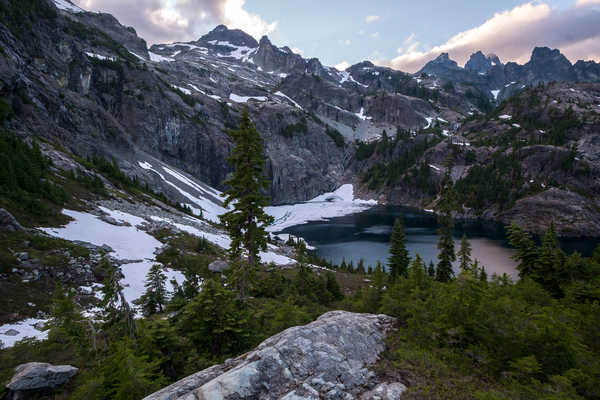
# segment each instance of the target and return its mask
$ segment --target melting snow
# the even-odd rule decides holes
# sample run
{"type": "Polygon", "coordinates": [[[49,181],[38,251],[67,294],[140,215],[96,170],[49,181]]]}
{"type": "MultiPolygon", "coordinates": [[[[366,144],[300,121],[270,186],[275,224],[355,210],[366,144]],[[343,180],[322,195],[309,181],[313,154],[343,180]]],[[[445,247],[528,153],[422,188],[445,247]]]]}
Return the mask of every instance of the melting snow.
{"type": "Polygon", "coordinates": [[[498,118],[502,120],[511,120],[512,118],[512,116],[511,115],[503,114],[504,115],[500,115],[498,118]]]}
{"type": "Polygon", "coordinates": [[[432,122],[434,118],[430,117],[425,117],[426,121],[427,121],[427,125],[423,128],[426,129],[427,129],[431,127],[432,122]]]}
{"type": "Polygon", "coordinates": [[[238,103],[246,103],[250,100],[255,100],[263,102],[267,100],[267,98],[263,96],[242,96],[232,93],[231,93],[229,97],[230,100],[235,102],[238,103]]]}
{"type": "Polygon", "coordinates": [[[320,195],[309,201],[291,205],[273,206],[265,208],[266,212],[275,218],[275,222],[266,229],[271,232],[278,232],[288,227],[299,225],[312,221],[319,221],[331,218],[360,212],[377,204],[377,200],[370,200],[366,201],[355,198],[352,184],[345,184],[333,192],[320,195]]]}
{"type": "Polygon", "coordinates": [[[513,123],[512,126],[516,128],[521,128],[521,126],[519,124],[515,123],[513,123]]]}
{"type": "Polygon", "coordinates": [[[116,57],[104,56],[97,54],[89,52],[85,52],[85,53],[88,57],[95,58],[101,60],[105,60],[116,61],[116,57]]]}
{"type": "Polygon", "coordinates": [[[301,110],[303,110],[303,108],[295,101],[280,91],[278,91],[274,94],[276,95],[284,98],[290,101],[293,105],[301,110]]]}
{"type": "Polygon", "coordinates": [[[26,338],[34,338],[40,340],[45,340],[48,335],[48,331],[41,331],[34,327],[39,323],[45,323],[47,320],[31,318],[14,323],[11,323],[0,326],[0,341],[4,347],[12,347],[16,342],[26,338]],[[13,335],[6,335],[10,331],[16,331],[17,333],[13,335]]]}
{"type": "Polygon", "coordinates": [[[163,56],[149,51],[148,53],[151,61],[154,62],[171,62],[175,61],[175,59],[168,57],[163,56]]]}
{"type": "Polygon", "coordinates": [[[500,90],[491,90],[491,92],[495,100],[497,100],[498,96],[500,92],[500,90]]]}
{"type": "MultiPolygon", "coordinates": [[[[124,212],[101,207],[102,210],[117,220],[127,222],[133,226],[116,226],[103,221],[94,215],[87,213],[70,210],[63,210],[64,214],[74,219],[62,228],[39,228],[43,231],[53,236],[68,240],[78,240],[87,242],[100,246],[106,244],[114,250],[113,256],[118,259],[136,261],[120,266],[125,278],[121,282],[124,287],[124,293],[126,300],[130,303],[140,297],[145,292],[144,285],[146,275],[151,267],[155,263],[154,254],[157,249],[162,247],[162,243],[147,233],[135,227],[145,220],[141,218],[124,212]]],[[[183,274],[177,271],[165,269],[168,283],[172,278],[181,283],[184,279],[183,274]]]]}
{"type": "Polygon", "coordinates": [[[356,116],[360,119],[364,121],[365,120],[371,120],[372,118],[373,117],[366,116],[364,113],[364,107],[361,107],[361,109],[359,113],[355,113],[356,116]]]}
{"type": "Polygon", "coordinates": [[[182,92],[187,95],[191,95],[192,94],[191,90],[190,90],[186,88],[175,85],[170,85],[174,88],[182,92]]]}
{"type": "Polygon", "coordinates": [[[83,12],[86,10],[80,9],[82,8],[76,6],[70,2],[66,0],[54,0],[54,2],[57,8],[61,10],[78,13],[79,12],[83,12]]]}
{"type": "Polygon", "coordinates": [[[368,86],[369,85],[365,85],[355,80],[349,72],[345,71],[341,71],[340,74],[342,77],[339,83],[342,84],[347,81],[355,83],[359,85],[360,86],[367,88],[368,86]]]}

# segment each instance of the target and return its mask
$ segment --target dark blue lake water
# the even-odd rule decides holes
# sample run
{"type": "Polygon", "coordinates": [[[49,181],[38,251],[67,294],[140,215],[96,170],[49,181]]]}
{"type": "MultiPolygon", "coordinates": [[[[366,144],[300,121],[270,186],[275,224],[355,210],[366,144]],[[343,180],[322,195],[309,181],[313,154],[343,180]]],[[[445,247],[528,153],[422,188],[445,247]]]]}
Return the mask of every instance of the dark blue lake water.
{"type": "MultiPolygon", "coordinates": [[[[361,213],[335,218],[328,221],[314,222],[289,228],[283,232],[303,237],[310,245],[316,247],[317,254],[339,265],[344,258],[348,262],[352,260],[356,266],[361,258],[368,265],[375,266],[379,260],[385,264],[389,256],[389,243],[392,227],[396,216],[403,215],[407,242],[407,247],[412,257],[418,253],[428,264],[430,260],[437,264],[438,249],[437,218],[432,214],[417,210],[400,207],[376,207],[361,213]]],[[[485,267],[488,274],[507,274],[516,279],[518,275],[515,262],[510,258],[515,251],[508,246],[503,227],[497,224],[480,222],[482,223],[457,224],[455,231],[456,250],[458,250],[460,238],[466,233],[472,247],[472,257],[478,259],[485,267]]],[[[571,240],[563,242],[563,246],[568,253],[576,249],[588,255],[595,245],[595,241],[587,240],[571,240]]]]}

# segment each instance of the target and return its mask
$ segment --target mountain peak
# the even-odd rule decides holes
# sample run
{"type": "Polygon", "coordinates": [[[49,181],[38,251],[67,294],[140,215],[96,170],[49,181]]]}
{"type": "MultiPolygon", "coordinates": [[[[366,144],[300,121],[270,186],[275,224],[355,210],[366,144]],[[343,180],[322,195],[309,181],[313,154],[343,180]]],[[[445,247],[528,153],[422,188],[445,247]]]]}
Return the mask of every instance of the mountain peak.
{"type": "Polygon", "coordinates": [[[241,30],[237,29],[230,29],[226,26],[221,24],[216,27],[211,31],[205,35],[200,38],[200,41],[209,42],[211,41],[226,42],[236,46],[244,46],[252,48],[258,47],[258,42],[253,37],[241,30]]]}
{"type": "Polygon", "coordinates": [[[264,35],[263,35],[260,40],[259,45],[260,46],[272,45],[271,41],[269,40],[268,36],[264,35]]]}
{"type": "Polygon", "coordinates": [[[487,56],[480,50],[471,55],[469,60],[465,65],[466,70],[475,72],[480,73],[486,73],[490,71],[494,66],[498,65],[502,65],[498,57],[494,54],[488,54],[487,56]]]}

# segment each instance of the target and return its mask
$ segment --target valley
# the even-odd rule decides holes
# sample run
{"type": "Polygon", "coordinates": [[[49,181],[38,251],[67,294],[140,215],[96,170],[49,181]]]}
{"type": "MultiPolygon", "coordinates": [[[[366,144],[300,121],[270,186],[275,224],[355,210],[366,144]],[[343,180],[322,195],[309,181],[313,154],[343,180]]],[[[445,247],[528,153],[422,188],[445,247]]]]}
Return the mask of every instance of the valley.
{"type": "Polygon", "coordinates": [[[340,70],[290,49],[221,24],[192,41],[151,44],[109,13],[87,11],[68,0],[0,0],[0,399],[288,399],[529,399],[597,399],[600,374],[598,337],[600,257],[600,63],[568,60],[557,48],[533,47],[529,60],[521,64],[475,50],[462,68],[445,51],[413,74],[363,61],[340,70]]]}

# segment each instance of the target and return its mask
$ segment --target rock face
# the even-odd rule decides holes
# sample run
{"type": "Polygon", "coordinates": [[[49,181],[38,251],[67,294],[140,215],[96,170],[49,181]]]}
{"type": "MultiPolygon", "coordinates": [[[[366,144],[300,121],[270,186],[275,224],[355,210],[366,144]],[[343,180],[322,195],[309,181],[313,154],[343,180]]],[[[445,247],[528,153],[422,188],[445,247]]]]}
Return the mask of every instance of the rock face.
{"type": "Polygon", "coordinates": [[[6,387],[13,392],[17,392],[24,391],[42,389],[50,389],[55,388],[64,384],[77,373],[78,368],[68,365],[64,365],[56,366],[46,363],[32,362],[20,365],[15,369],[16,373],[6,387]]]}
{"type": "MultiPolygon", "coordinates": [[[[358,314],[338,311],[325,314],[315,321],[305,326],[291,328],[264,341],[253,351],[238,358],[197,373],[186,378],[149,396],[145,400],[251,399],[333,399],[360,398],[362,393],[377,385],[375,375],[366,368],[373,364],[385,347],[383,339],[395,320],[385,315],[358,314]]],[[[383,394],[397,389],[386,388],[378,391],[383,394]]]]}
{"type": "Polygon", "coordinates": [[[14,217],[14,216],[4,209],[0,207],[0,229],[2,229],[14,232],[15,231],[23,230],[23,227],[19,223],[14,217]]]}
{"type": "Polygon", "coordinates": [[[216,260],[209,264],[208,268],[210,272],[220,273],[225,271],[229,269],[230,267],[229,263],[225,261],[221,260],[216,260]]]}

